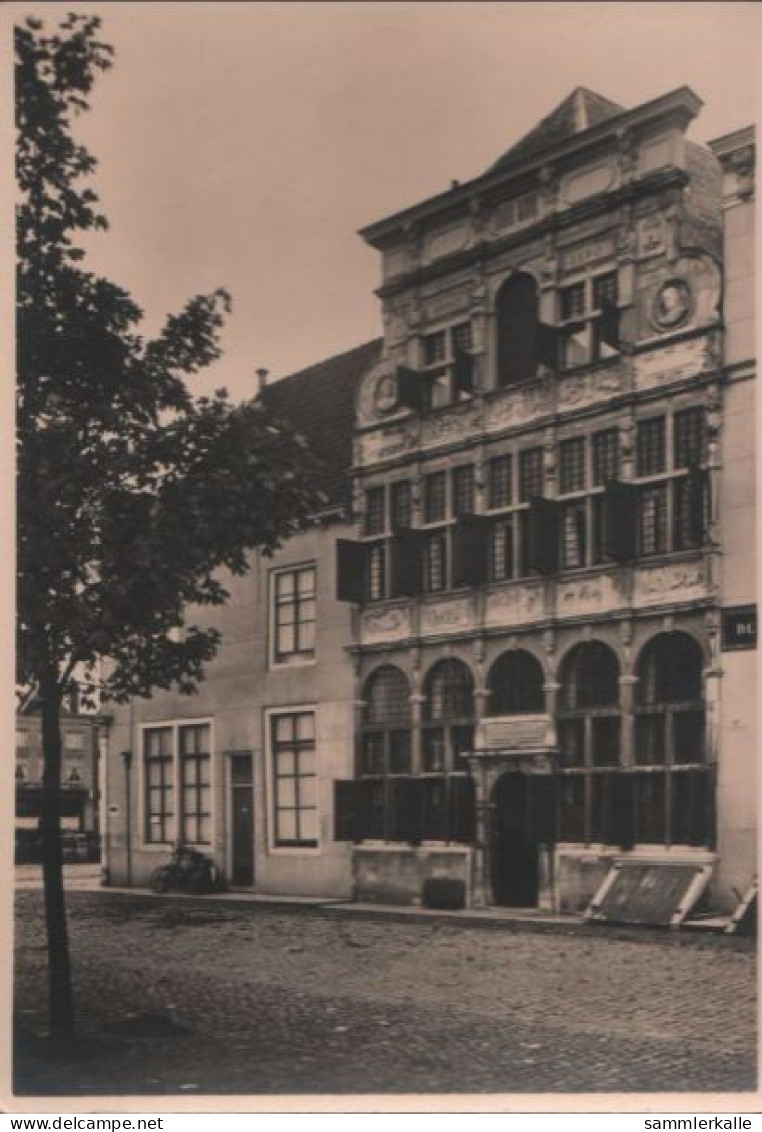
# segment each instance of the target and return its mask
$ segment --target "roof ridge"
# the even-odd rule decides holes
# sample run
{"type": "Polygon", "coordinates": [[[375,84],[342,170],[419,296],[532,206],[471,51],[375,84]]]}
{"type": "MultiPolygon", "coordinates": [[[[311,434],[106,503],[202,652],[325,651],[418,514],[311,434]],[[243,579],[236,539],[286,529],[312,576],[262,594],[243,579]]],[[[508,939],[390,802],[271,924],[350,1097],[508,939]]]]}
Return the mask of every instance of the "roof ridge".
{"type": "Polygon", "coordinates": [[[266,391],[282,385],[290,380],[308,375],[312,371],[319,370],[348,356],[380,345],[383,341],[382,335],[371,339],[310,364],[303,368],[284,375],[274,380],[265,387],[266,391]]]}
{"type": "Polygon", "coordinates": [[[581,133],[618,114],[626,112],[625,108],[586,86],[578,85],[568,94],[546,115],[524,134],[490,166],[490,170],[496,170],[517,160],[539,153],[560,141],[581,133]]]}

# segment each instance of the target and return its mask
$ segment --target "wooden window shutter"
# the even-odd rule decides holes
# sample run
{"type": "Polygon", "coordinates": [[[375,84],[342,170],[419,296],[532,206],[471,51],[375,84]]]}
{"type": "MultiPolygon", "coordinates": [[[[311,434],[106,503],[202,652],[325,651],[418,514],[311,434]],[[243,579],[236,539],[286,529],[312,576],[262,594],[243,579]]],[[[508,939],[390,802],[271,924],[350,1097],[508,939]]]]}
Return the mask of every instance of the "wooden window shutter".
{"type": "Polygon", "coordinates": [[[457,520],[452,532],[452,581],[454,586],[476,586],[484,584],[488,578],[490,547],[490,535],[491,521],[484,516],[464,515],[457,520]]]}
{"type": "Polygon", "coordinates": [[[396,369],[397,397],[399,404],[412,409],[418,413],[422,410],[424,399],[424,384],[419,373],[405,366],[399,365],[396,369]]]}
{"type": "Polygon", "coordinates": [[[409,529],[400,529],[395,532],[389,543],[391,564],[390,571],[391,586],[390,597],[409,597],[421,595],[423,587],[423,539],[420,532],[409,529]]]}
{"type": "Polygon", "coordinates": [[[474,842],[476,835],[475,785],[472,778],[465,777],[453,776],[448,779],[449,791],[449,802],[447,840],[459,842],[474,842]]]}
{"type": "Polygon", "coordinates": [[[548,576],[558,571],[559,550],[559,537],[558,508],[555,502],[536,495],[529,502],[529,569],[548,576]]]}
{"type": "Polygon", "coordinates": [[[453,375],[454,390],[470,393],[474,390],[474,359],[473,355],[456,347],[454,356],[453,375]]]}
{"type": "Polygon", "coordinates": [[[622,849],[631,849],[635,842],[635,819],[634,774],[622,772],[614,776],[612,806],[611,840],[615,844],[620,845],[622,849]]]}
{"type": "Polygon", "coordinates": [[[419,842],[422,838],[422,785],[420,779],[400,777],[389,779],[391,807],[390,818],[390,839],[396,841],[419,842]]]}
{"type": "Polygon", "coordinates": [[[346,602],[361,603],[363,599],[363,594],[365,570],[365,546],[361,543],[349,540],[339,539],[336,542],[336,556],[337,600],[346,602]]]}
{"type": "Polygon", "coordinates": [[[598,325],[598,332],[600,340],[614,349],[618,349],[620,344],[619,331],[619,309],[610,299],[601,298],[601,312],[598,325]]]}
{"type": "Polygon", "coordinates": [[[558,369],[558,361],[557,352],[558,348],[556,328],[543,323],[539,322],[536,325],[535,348],[536,364],[542,364],[554,370],[558,369]]]}
{"type": "Polygon", "coordinates": [[[698,547],[703,541],[706,533],[705,512],[705,501],[707,497],[707,475],[705,471],[693,465],[689,470],[688,479],[688,489],[689,538],[692,544],[698,547]]]}
{"type": "Polygon", "coordinates": [[[603,548],[604,555],[618,562],[628,562],[634,560],[636,543],[636,513],[637,491],[635,485],[614,481],[606,483],[604,494],[604,525],[603,548]]]}
{"type": "Polygon", "coordinates": [[[366,792],[363,780],[334,780],[334,841],[359,841],[366,835],[365,822],[366,811],[365,804],[366,792]]]}

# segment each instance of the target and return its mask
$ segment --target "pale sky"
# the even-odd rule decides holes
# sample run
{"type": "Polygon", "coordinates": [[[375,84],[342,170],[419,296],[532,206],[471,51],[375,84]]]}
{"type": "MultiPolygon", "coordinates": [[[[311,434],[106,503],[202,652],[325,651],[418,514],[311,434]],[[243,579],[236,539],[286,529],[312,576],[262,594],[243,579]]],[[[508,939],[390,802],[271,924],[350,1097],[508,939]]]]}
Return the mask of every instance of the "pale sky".
{"type": "Polygon", "coordinates": [[[254,393],[256,367],[265,366],[275,379],[380,334],[379,257],[356,234],[358,228],[480,173],[579,84],[630,108],[687,83],[706,104],[688,136],[700,143],[754,122],[757,102],[753,83],[762,39],[762,9],[756,3],[78,3],[13,3],[14,16],[63,17],[67,11],[96,11],[103,17],[102,37],[116,47],[115,67],[96,82],[91,112],[78,123],[78,134],[100,161],[94,184],[112,228],[91,242],[89,265],[126,287],[145,311],[148,333],[193,295],[224,284],[233,294],[234,309],[224,332],[225,357],[193,386],[202,392],[225,384],[235,400],[254,393]]]}

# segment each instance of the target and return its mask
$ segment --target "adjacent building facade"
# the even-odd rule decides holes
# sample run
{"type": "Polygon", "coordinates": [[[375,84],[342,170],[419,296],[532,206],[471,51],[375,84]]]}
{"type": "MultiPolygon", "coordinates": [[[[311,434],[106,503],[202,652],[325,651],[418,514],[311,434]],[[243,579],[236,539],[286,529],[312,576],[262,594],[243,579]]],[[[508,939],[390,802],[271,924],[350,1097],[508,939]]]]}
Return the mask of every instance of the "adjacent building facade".
{"type": "MultiPolygon", "coordinates": [[[[67,857],[74,856],[97,859],[100,825],[100,798],[101,742],[104,735],[103,719],[90,714],[78,712],[76,704],[66,704],[61,719],[62,750],[61,755],[61,815],[64,834],[64,850],[67,857]]],[[[15,753],[15,798],[16,856],[19,861],[39,859],[41,851],[39,830],[42,813],[43,773],[42,722],[36,698],[33,694],[16,714],[15,753]]]]}
{"type": "Polygon", "coordinates": [[[213,856],[230,885],[275,893],[299,895],[351,895],[351,849],[333,839],[333,782],[352,773],[354,691],[352,658],[345,648],[352,635],[352,609],[336,600],[335,545],[337,537],[350,537],[353,527],[347,516],[354,394],[359,380],[379,354],[380,342],[373,342],[266,387],[262,394],[271,409],[301,433],[322,461],[326,508],[309,530],[293,538],[270,559],[255,555],[247,575],[225,579],[232,597],[224,608],[189,610],[188,623],[215,625],[222,633],[222,645],[195,697],[163,692],[116,710],[111,736],[105,815],[108,878],[111,883],[145,885],[156,865],[164,864],[175,842],[186,842],[213,856]]]}
{"type": "Polygon", "coordinates": [[[425,902],[443,881],[466,902],[582,910],[617,858],[711,863],[713,903],[729,908],[754,874],[754,497],[752,284],[753,136],[744,130],[703,149],[685,137],[701,101],[685,87],[629,112],[581,87],[482,175],[367,228],[361,234],[381,254],[383,339],[273,385],[265,393],[331,460],[331,505],[313,528],[233,584],[233,599],[216,621],[224,633],[223,648],[193,700],[162,694],[119,713],[112,736],[108,790],[109,876],[141,883],[177,837],[209,849],[232,882],[272,892],[337,895],[396,902],[425,902]]]}

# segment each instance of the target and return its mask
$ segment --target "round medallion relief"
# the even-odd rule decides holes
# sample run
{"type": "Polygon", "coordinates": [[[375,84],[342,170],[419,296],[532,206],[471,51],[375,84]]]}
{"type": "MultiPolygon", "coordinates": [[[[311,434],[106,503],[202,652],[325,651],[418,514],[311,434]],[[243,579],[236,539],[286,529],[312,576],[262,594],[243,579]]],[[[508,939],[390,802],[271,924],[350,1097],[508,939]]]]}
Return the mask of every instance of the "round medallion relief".
{"type": "Polygon", "coordinates": [[[654,325],[660,329],[671,329],[679,325],[686,320],[692,311],[693,301],[691,289],[686,280],[678,278],[666,280],[659,288],[653,301],[651,317],[654,325]]]}
{"type": "Polygon", "coordinates": [[[376,383],[374,394],[374,399],[376,410],[380,413],[385,413],[394,409],[397,403],[397,383],[394,374],[385,374],[380,377],[376,383]]]}

